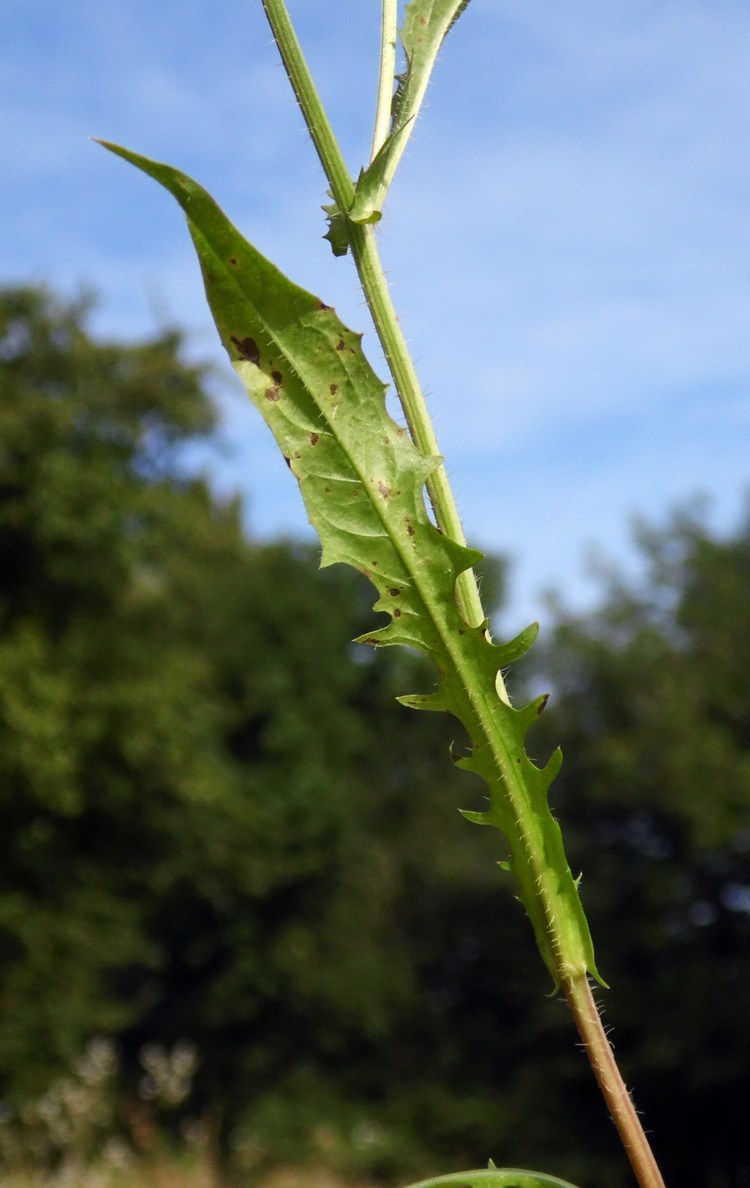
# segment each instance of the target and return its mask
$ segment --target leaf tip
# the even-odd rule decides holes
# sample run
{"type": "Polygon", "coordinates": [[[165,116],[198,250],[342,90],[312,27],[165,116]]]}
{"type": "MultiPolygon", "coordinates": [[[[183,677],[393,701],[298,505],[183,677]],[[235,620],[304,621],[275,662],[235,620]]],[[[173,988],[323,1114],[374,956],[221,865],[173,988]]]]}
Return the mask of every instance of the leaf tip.
{"type": "Polygon", "coordinates": [[[471,810],[458,809],[459,813],[468,821],[480,825],[488,825],[492,823],[489,819],[489,813],[485,812],[479,812],[471,810]]]}

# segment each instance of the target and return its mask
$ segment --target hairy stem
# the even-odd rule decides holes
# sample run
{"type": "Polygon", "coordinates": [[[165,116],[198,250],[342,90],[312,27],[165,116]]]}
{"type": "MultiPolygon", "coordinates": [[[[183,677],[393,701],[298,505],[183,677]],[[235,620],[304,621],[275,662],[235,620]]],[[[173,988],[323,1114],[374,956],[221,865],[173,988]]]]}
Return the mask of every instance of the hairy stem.
{"type": "Polygon", "coordinates": [[[623,1080],[601,1020],[587,977],[583,975],[564,982],[562,987],[599,1086],[631,1164],[637,1181],[641,1188],[664,1188],[664,1182],[630,1095],[623,1080]]]}
{"type": "MultiPolygon", "coordinates": [[[[421,388],[389,294],[372,226],[348,222],[348,238],[360,281],[414,441],[423,454],[433,456],[440,453],[421,388]]],[[[606,1036],[585,973],[571,974],[560,954],[558,976],[599,1085],[619,1133],[641,1188],[664,1188],[663,1181],[606,1036]]],[[[291,83],[338,208],[345,217],[354,198],[354,186],[310,74],[283,0],[263,0],[263,5],[291,83]]],[[[440,467],[427,483],[438,527],[448,536],[464,545],[466,541],[444,467],[440,467]]],[[[383,41],[379,92],[373,153],[377,151],[385,120],[386,71],[384,66],[392,33],[392,13],[396,6],[389,0],[383,0],[383,41]]],[[[467,570],[458,581],[457,595],[462,615],[469,624],[479,626],[485,618],[473,572],[467,570]]],[[[497,694],[507,703],[507,694],[499,678],[497,694]]]]}
{"type": "Polygon", "coordinates": [[[309,132],[330,185],[332,194],[343,214],[350,208],[354,194],[354,186],[311,75],[285,5],[284,0],[262,0],[264,11],[278,48],[282,61],[309,132]]]}
{"type": "MultiPolygon", "coordinates": [[[[440,451],[416,372],[394,309],[379,256],[373,226],[356,227],[357,234],[353,236],[352,251],[367,302],[395,383],[413,439],[421,451],[428,456],[439,455],[440,451]]],[[[467,543],[445,468],[441,465],[428,481],[427,487],[438,525],[445,534],[462,545],[467,543]]],[[[486,619],[473,571],[467,570],[458,577],[457,592],[463,617],[470,626],[479,626],[486,619]]],[[[505,698],[498,682],[498,692],[505,698]]]]}
{"type": "Polygon", "coordinates": [[[371,152],[371,160],[373,160],[385,141],[389,132],[396,58],[398,11],[398,0],[382,0],[381,21],[381,45],[379,79],[375,119],[371,152]]]}
{"type": "MultiPolygon", "coordinates": [[[[349,242],[364,294],[396,388],[412,438],[424,455],[435,456],[440,452],[421,388],[389,293],[372,228],[348,222],[349,242]]],[[[263,6],[296,97],[339,209],[344,215],[350,209],[354,194],[354,186],[310,73],[283,0],[263,0],[263,6]]],[[[467,544],[444,466],[440,466],[428,480],[427,485],[437,524],[446,535],[461,544],[467,544]]],[[[463,617],[470,626],[478,626],[486,620],[474,574],[469,569],[457,581],[457,596],[463,617]]],[[[498,680],[498,693],[506,701],[508,696],[498,680]]]]}

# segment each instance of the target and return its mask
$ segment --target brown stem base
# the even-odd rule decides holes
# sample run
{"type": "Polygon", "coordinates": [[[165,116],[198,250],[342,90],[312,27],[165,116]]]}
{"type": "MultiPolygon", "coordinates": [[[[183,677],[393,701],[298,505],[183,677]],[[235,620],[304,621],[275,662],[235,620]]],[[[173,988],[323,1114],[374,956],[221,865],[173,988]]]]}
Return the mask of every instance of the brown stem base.
{"type": "Polygon", "coordinates": [[[599,1086],[629,1158],[638,1183],[643,1188],[665,1188],[663,1179],[627,1088],[623,1080],[605,1031],[587,977],[580,977],[562,987],[599,1086]]]}

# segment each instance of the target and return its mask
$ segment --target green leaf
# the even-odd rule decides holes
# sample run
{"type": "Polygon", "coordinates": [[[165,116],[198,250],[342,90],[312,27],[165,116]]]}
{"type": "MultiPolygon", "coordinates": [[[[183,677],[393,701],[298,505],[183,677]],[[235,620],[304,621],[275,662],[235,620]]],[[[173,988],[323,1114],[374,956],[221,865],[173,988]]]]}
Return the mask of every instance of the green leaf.
{"type": "Polygon", "coordinates": [[[438,54],[447,33],[468,5],[469,0],[413,0],[407,6],[401,31],[401,39],[406,59],[405,71],[396,78],[397,85],[393,100],[391,125],[388,137],[370,165],[361,173],[356,186],[354,202],[348,214],[352,221],[359,223],[372,223],[380,220],[384,199],[404,150],[423,100],[438,54]]]}
{"type": "Polygon", "coordinates": [[[570,1182],[548,1175],[523,1169],[497,1168],[493,1165],[489,1168],[463,1173],[454,1173],[424,1180],[408,1188],[576,1188],[570,1182]]]}
{"type": "Polygon", "coordinates": [[[201,264],[207,296],[223,343],[250,396],[268,424],[300,486],[310,521],[321,537],[323,566],[343,561],[366,574],[379,592],[374,609],[387,615],[390,622],[359,640],[376,646],[399,644],[418,650],[433,661],[439,677],[435,692],[402,699],[412,707],[448,710],[464,724],[472,750],[458,765],[481,775],[489,788],[489,806],[477,820],[501,828],[510,847],[510,862],[543,957],[554,979],[597,974],[590,937],[574,880],[565,859],[560,830],[547,805],[547,789],[561,762],[558,751],[542,770],[530,761],[524,746],[525,735],[544,707],[545,697],[516,710],[498,697],[497,675],[532,644],[535,627],[504,646],[490,642],[485,625],[471,628],[461,617],[454,592],[458,577],[482,556],[439,533],[425,507],[425,481],[441,460],[423,456],[385,410],[385,389],[362,353],[361,337],[344,326],[330,307],[290,281],[239,234],[209,195],[185,174],[113,145],[104,145],[165,185],[184,209],[201,264]]]}
{"type": "Polygon", "coordinates": [[[446,35],[468,6],[469,0],[412,0],[407,4],[401,36],[407,63],[405,72],[401,75],[393,103],[393,114],[394,126],[401,126],[416,114],[423,98],[433,66],[446,35]]]}

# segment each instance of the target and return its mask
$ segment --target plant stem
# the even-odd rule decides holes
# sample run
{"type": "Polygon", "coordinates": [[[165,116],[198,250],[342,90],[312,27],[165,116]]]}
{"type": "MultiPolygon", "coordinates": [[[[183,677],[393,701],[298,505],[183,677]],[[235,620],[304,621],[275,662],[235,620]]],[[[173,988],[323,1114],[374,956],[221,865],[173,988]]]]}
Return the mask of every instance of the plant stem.
{"type": "Polygon", "coordinates": [[[562,987],[596,1078],[631,1164],[637,1181],[641,1188],[664,1188],[664,1182],[630,1095],[620,1073],[591,990],[588,978],[584,975],[564,982],[562,987]]]}
{"type": "MultiPolygon", "coordinates": [[[[421,388],[389,294],[372,227],[348,222],[348,237],[359,278],[415,444],[427,457],[440,454],[421,388]]],[[[600,1088],[619,1133],[641,1188],[664,1188],[662,1178],[607,1039],[586,975],[569,976],[561,967],[560,982],[600,1088]]],[[[354,198],[354,186],[314,84],[283,0],[263,0],[264,9],[298,102],[340,212],[346,216],[354,198]]],[[[445,470],[442,465],[427,483],[438,527],[447,535],[463,545],[466,541],[445,470]]],[[[467,571],[457,582],[457,597],[463,617],[472,626],[486,621],[473,572],[467,571]]],[[[383,0],[383,33],[380,80],[373,154],[383,133],[386,89],[384,65],[392,32],[392,0],[383,0]]],[[[508,698],[500,677],[497,692],[504,701],[508,698]]]]}
{"type": "MultiPolygon", "coordinates": [[[[440,452],[421,388],[387,286],[372,227],[358,225],[350,221],[348,225],[349,242],[364,294],[396,388],[413,441],[425,456],[439,456],[440,452]]],[[[309,70],[283,0],[263,0],[263,6],[290,81],[339,210],[345,215],[353,202],[354,186],[309,70]]],[[[466,540],[445,469],[442,463],[426,483],[438,527],[446,535],[465,546],[466,540]]],[[[473,571],[467,570],[458,578],[456,594],[463,618],[471,626],[479,626],[486,620],[473,571]]],[[[508,701],[502,679],[498,676],[498,695],[508,701]]]]}
{"type": "Polygon", "coordinates": [[[390,125],[396,58],[398,12],[398,0],[382,0],[381,21],[381,47],[378,91],[371,154],[371,160],[374,159],[387,137],[390,125]]]}
{"type": "Polygon", "coordinates": [[[354,186],[311,75],[289,16],[284,0],[262,0],[263,8],[278,48],[282,61],[309,132],[330,185],[332,196],[343,214],[350,208],[354,195],[354,186]]]}
{"type": "MultiPolygon", "coordinates": [[[[439,456],[440,450],[412,360],[393,306],[376,244],[374,227],[353,227],[352,251],[359,276],[376,329],[393,377],[413,440],[425,456],[439,456]]],[[[444,464],[426,481],[437,524],[445,535],[463,545],[467,544],[444,464]]],[[[458,577],[457,596],[463,617],[470,626],[478,626],[486,620],[473,571],[467,570],[458,577]]],[[[498,692],[504,697],[504,688],[498,682],[498,692]]]]}

